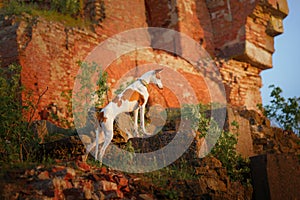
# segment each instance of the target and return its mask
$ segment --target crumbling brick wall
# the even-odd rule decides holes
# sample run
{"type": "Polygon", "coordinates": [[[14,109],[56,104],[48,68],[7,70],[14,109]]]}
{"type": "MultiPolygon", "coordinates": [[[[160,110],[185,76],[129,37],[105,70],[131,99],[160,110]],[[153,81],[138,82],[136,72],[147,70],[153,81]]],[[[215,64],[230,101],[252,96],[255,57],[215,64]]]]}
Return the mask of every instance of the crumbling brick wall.
{"type": "MultiPolygon", "coordinates": [[[[135,28],[148,27],[154,26],[172,29],[188,35],[205,48],[212,58],[221,57],[224,61],[220,68],[226,91],[228,103],[234,106],[244,106],[249,109],[256,109],[256,104],[261,102],[260,92],[261,82],[260,71],[272,67],[272,53],[274,52],[273,37],[283,32],[282,21],[288,13],[287,0],[246,0],[242,1],[228,0],[149,0],[115,1],[104,0],[100,1],[85,1],[86,12],[92,12],[95,4],[96,15],[101,18],[92,29],[84,28],[73,28],[67,27],[60,23],[30,16],[25,16],[19,21],[12,18],[1,19],[0,44],[0,56],[2,65],[6,66],[10,63],[17,62],[22,65],[22,84],[40,94],[48,87],[48,91],[43,97],[38,109],[41,110],[53,102],[58,103],[61,108],[67,104],[61,97],[61,92],[72,89],[78,68],[77,61],[82,60],[100,43],[110,37],[121,32],[135,28]]],[[[110,86],[114,85],[113,80],[120,78],[115,74],[123,74],[141,64],[157,61],[153,55],[162,54],[166,64],[173,63],[177,71],[189,79],[192,84],[201,84],[201,77],[196,75],[191,64],[183,61],[180,57],[171,55],[165,56],[163,52],[149,50],[149,53],[133,53],[120,58],[122,62],[115,62],[112,67],[108,69],[110,86]]],[[[174,94],[165,91],[157,101],[164,101],[166,106],[176,106],[176,102],[172,102],[174,94]]],[[[206,85],[195,87],[197,97],[205,102],[210,101],[206,93],[206,85]]]]}

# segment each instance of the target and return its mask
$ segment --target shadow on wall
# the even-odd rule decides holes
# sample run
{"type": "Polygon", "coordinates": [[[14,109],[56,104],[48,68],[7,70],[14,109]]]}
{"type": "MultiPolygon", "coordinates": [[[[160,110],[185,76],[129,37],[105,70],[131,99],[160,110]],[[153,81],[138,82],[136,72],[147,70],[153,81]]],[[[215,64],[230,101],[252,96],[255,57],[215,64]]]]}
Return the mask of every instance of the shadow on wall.
{"type": "MultiPolygon", "coordinates": [[[[175,0],[145,0],[145,9],[146,21],[148,25],[148,27],[155,27],[171,29],[176,31],[180,31],[179,29],[178,16],[177,1],[175,0]]],[[[167,45],[172,48],[167,48],[169,49],[173,49],[173,52],[168,52],[174,55],[181,55],[181,53],[180,38],[176,38],[168,43],[164,43],[166,41],[163,34],[158,33],[157,34],[153,34],[154,36],[151,40],[151,45],[154,46],[159,46],[161,41],[164,41],[163,45],[167,45]]]]}
{"type": "Polygon", "coordinates": [[[0,26],[0,39],[1,37],[0,44],[0,56],[1,60],[0,65],[2,67],[6,67],[11,64],[18,61],[18,53],[17,34],[16,32],[18,28],[18,25],[16,24],[12,26],[12,19],[4,20],[3,18],[3,22],[0,26]]]}

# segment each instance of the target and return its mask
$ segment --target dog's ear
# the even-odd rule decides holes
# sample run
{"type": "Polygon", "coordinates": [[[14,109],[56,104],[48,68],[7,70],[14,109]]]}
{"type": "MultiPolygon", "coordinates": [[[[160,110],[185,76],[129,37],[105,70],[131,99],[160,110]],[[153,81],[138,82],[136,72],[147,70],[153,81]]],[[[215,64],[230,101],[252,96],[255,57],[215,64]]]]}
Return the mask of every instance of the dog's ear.
{"type": "Polygon", "coordinates": [[[163,68],[159,69],[157,69],[156,68],[155,73],[160,73],[163,69],[163,68]]]}

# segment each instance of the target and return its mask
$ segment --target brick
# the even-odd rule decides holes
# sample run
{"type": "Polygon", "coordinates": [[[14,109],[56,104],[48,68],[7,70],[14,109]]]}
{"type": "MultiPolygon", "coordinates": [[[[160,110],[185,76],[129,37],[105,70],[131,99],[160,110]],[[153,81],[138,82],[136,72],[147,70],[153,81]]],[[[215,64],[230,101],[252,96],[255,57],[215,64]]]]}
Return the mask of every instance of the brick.
{"type": "Polygon", "coordinates": [[[248,58],[250,63],[252,63],[257,66],[262,66],[260,67],[264,69],[273,67],[272,66],[272,54],[260,48],[254,44],[250,42],[246,42],[245,49],[245,54],[248,58]]]}
{"type": "MultiPolygon", "coordinates": [[[[260,91],[261,81],[259,74],[262,70],[272,68],[272,54],[274,50],[274,41],[273,37],[283,32],[282,23],[283,18],[288,14],[288,8],[286,0],[275,0],[261,1],[257,0],[237,1],[213,0],[181,0],[175,1],[161,0],[150,0],[144,1],[136,0],[120,2],[116,1],[104,0],[105,11],[105,18],[95,26],[93,31],[86,28],[69,28],[60,23],[39,18],[34,21],[30,16],[26,16],[17,23],[12,19],[7,19],[0,23],[0,49],[1,61],[4,66],[14,62],[19,62],[23,68],[21,76],[25,87],[39,92],[34,95],[35,103],[40,93],[49,87],[36,110],[40,111],[52,103],[56,103],[63,110],[62,115],[67,118],[68,114],[64,110],[66,103],[60,96],[62,90],[72,89],[78,69],[77,61],[82,60],[99,44],[111,36],[134,28],[149,27],[160,27],[167,28],[182,32],[201,44],[210,55],[228,58],[232,64],[222,68],[221,73],[224,79],[227,97],[230,104],[256,109],[255,103],[261,103],[260,91]],[[250,65],[246,68],[239,66],[238,62],[250,65]]],[[[124,74],[133,69],[138,65],[150,63],[159,63],[168,66],[181,74],[188,80],[195,92],[198,99],[205,103],[210,101],[208,92],[204,82],[192,65],[179,56],[175,57],[165,52],[149,49],[124,55],[107,68],[109,76],[109,83],[113,89],[117,85],[124,74]]],[[[165,107],[178,107],[179,103],[170,89],[167,89],[161,93],[153,89],[149,102],[160,103],[165,107]]],[[[88,18],[92,11],[96,4],[97,17],[101,17],[100,7],[102,3],[93,3],[85,1],[87,5],[83,16],[88,18]]],[[[179,42],[180,46],[175,47],[177,52],[184,52],[186,56],[193,51],[191,47],[179,42]]],[[[155,40],[159,42],[162,36],[150,41],[154,44],[155,40]]],[[[34,119],[41,118],[36,112],[34,119]]],[[[109,52],[114,56],[114,52],[109,52]]]]}
{"type": "Polygon", "coordinates": [[[42,172],[38,175],[38,178],[41,180],[46,180],[50,178],[49,173],[48,171],[44,171],[42,172]]]}
{"type": "Polygon", "coordinates": [[[267,34],[274,37],[278,35],[283,33],[283,24],[282,19],[272,16],[271,17],[271,18],[269,22],[266,30],[267,34]]]}
{"type": "Polygon", "coordinates": [[[101,182],[100,180],[101,187],[102,185],[102,190],[106,192],[107,191],[116,191],[118,190],[117,185],[118,184],[108,181],[102,180],[101,182]]]}
{"type": "Polygon", "coordinates": [[[288,5],[286,0],[268,0],[269,1],[267,2],[271,4],[273,9],[272,14],[277,15],[281,15],[282,18],[286,17],[288,15],[289,11],[288,5]]]}

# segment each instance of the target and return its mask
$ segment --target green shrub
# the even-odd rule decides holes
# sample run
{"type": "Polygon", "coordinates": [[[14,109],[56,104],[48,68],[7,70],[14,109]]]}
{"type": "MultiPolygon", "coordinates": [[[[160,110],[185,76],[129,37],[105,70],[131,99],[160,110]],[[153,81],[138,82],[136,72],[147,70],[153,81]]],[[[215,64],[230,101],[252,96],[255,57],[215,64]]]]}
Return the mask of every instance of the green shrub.
{"type": "Polygon", "coordinates": [[[18,0],[11,0],[4,3],[4,7],[0,9],[0,15],[7,15],[11,16],[12,15],[21,16],[26,13],[34,17],[40,16],[50,21],[57,21],[63,23],[67,26],[74,27],[87,27],[93,23],[87,18],[83,19],[83,0],[55,0],[44,2],[42,0],[38,0],[26,1],[26,2],[18,0]]]}
{"type": "Polygon", "coordinates": [[[74,16],[78,15],[80,10],[81,10],[81,6],[80,2],[82,1],[78,0],[52,0],[51,3],[51,9],[59,12],[63,14],[71,15],[74,16]]]}
{"type": "Polygon", "coordinates": [[[228,175],[232,181],[239,181],[244,184],[248,184],[250,181],[250,176],[249,159],[244,159],[236,150],[236,146],[238,141],[237,136],[239,129],[239,125],[235,120],[231,124],[235,129],[236,134],[231,132],[222,130],[214,119],[210,118],[205,115],[209,106],[200,105],[200,113],[198,130],[201,134],[200,133],[199,137],[206,137],[206,142],[208,146],[213,145],[213,142],[217,140],[216,144],[215,144],[210,153],[210,155],[216,158],[221,161],[222,165],[226,168],[228,175]]]}
{"type": "MultiPolygon", "coordinates": [[[[76,77],[79,81],[80,85],[80,92],[73,94],[73,90],[66,90],[61,93],[61,98],[64,99],[64,102],[67,102],[65,106],[66,110],[66,118],[60,116],[54,113],[50,113],[49,117],[52,121],[56,121],[60,126],[67,128],[74,128],[74,121],[69,121],[70,118],[74,118],[73,112],[73,108],[77,108],[74,111],[78,113],[74,116],[78,118],[77,120],[81,120],[86,121],[79,117],[83,112],[84,117],[86,117],[84,114],[88,110],[90,109],[91,103],[90,105],[91,98],[96,98],[97,100],[94,105],[97,108],[101,107],[104,102],[107,95],[108,90],[107,81],[107,73],[99,69],[100,67],[95,63],[90,64],[88,63],[79,61],[78,64],[82,72],[76,77]],[[90,94],[94,86],[90,79],[96,71],[99,77],[96,84],[96,89],[93,94],[90,94]]],[[[83,127],[86,124],[82,124],[83,127]]]]}
{"type": "Polygon", "coordinates": [[[236,145],[238,141],[236,135],[230,132],[226,131],[222,131],[221,135],[219,139],[213,149],[212,148],[211,154],[219,160],[221,161],[222,165],[226,168],[229,178],[234,181],[239,181],[247,185],[250,181],[250,176],[249,159],[244,159],[241,155],[237,153],[236,149],[236,145]]]}
{"type": "MultiPolygon", "coordinates": [[[[26,90],[20,83],[20,77],[21,67],[17,65],[11,65],[7,68],[0,68],[1,75],[0,80],[0,99],[1,103],[0,110],[0,157],[2,162],[17,162],[31,159],[31,154],[34,153],[36,146],[37,148],[38,141],[37,137],[35,137],[32,131],[30,126],[32,117],[36,109],[34,104],[33,104],[29,95],[27,96],[27,100],[22,99],[22,93],[26,90]],[[26,116],[30,118],[28,120],[26,116]]],[[[26,93],[30,94],[30,92],[26,93]]]]}
{"type": "MultiPolygon", "coordinates": [[[[212,156],[216,158],[221,161],[222,165],[226,168],[228,175],[232,181],[239,181],[244,184],[248,184],[250,181],[250,176],[249,159],[244,159],[236,150],[236,146],[238,141],[237,136],[239,129],[239,125],[235,120],[231,124],[234,128],[234,133],[227,131],[222,130],[219,126],[217,122],[209,116],[210,110],[213,109],[218,109],[222,108],[221,105],[214,104],[208,105],[204,105],[200,104],[198,105],[184,105],[180,113],[176,113],[171,116],[177,118],[181,117],[184,120],[189,120],[191,123],[191,128],[195,130],[196,128],[199,133],[198,137],[205,137],[206,141],[208,147],[214,146],[208,156],[212,156]],[[213,143],[217,140],[216,144],[213,143]]],[[[184,175],[183,177],[187,177],[192,178],[192,176],[187,176],[188,174],[192,175],[194,171],[188,168],[184,167],[183,173],[179,173],[180,169],[177,164],[175,169],[171,168],[175,165],[171,165],[163,169],[168,171],[168,176],[173,174],[169,172],[175,172],[173,173],[184,175]]],[[[164,171],[160,170],[159,172],[161,173],[164,171]]]]}
{"type": "Polygon", "coordinates": [[[78,16],[83,8],[83,4],[82,0],[51,0],[50,3],[45,3],[42,1],[37,1],[39,0],[33,1],[28,1],[12,0],[5,4],[5,14],[12,14],[19,15],[25,12],[30,14],[31,13],[33,9],[38,10],[50,10],[58,12],[65,15],[78,16]]]}
{"type": "Polygon", "coordinates": [[[104,102],[109,88],[108,89],[107,80],[107,73],[101,70],[101,66],[100,68],[96,62],[91,63],[83,62],[79,61],[78,63],[80,67],[82,73],[76,76],[78,77],[75,77],[79,80],[81,87],[82,94],[78,94],[83,99],[87,99],[91,98],[91,96],[90,92],[93,88],[94,86],[92,82],[91,81],[91,77],[92,77],[94,73],[98,73],[98,79],[96,85],[96,89],[94,95],[97,99],[96,103],[95,101],[95,106],[97,107],[101,106],[104,102]]]}
{"type": "Polygon", "coordinates": [[[259,108],[262,109],[266,117],[267,117],[271,120],[275,120],[281,128],[290,131],[294,131],[294,132],[299,134],[300,128],[300,97],[296,97],[285,99],[282,95],[282,90],[280,87],[276,87],[272,85],[268,87],[273,89],[271,92],[270,97],[272,98],[269,105],[262,107],[262,105],[259,105],[259,108]]]}
{"type": "Polygon", "coordinates": [[[93,109],[89,106],[94,106],[97,108],[101,107],[106,99],[108,90],[109,89],[106,82],[107,80],[107,73],[101,70],[101,67],[98,66],[97,63],[88,63],[79,61],[78,63],[80,67],[81,73],[77,75],[76,79],[78,80],[77,85],[78,83],[79,90],[74,93],[73,91],[72,102],[74,119],[76,122],[80,123],[79,126],[85,126],[84,122],[85,122],[88,116],[88,110],[93,109]],[[96,83],[96,89],[95,86],[91,80],[91,78],[96,72],[98,75],[98,79],[96,83]],[[94,104],[90,103],[94,101],[94,104]]]}
{"type": "Polygon", "coordinates": [[[21,2],[17,0],[10,0],[12,1],[8,1],[8,3],[3,4],[5,5],[3,10],[0,13],[2,13],[6,15],[21,15],[23,13],[27,13],[31,14],[31,10],[28,6],[27,7],[25,3],[21,1],[21,2]]]}

